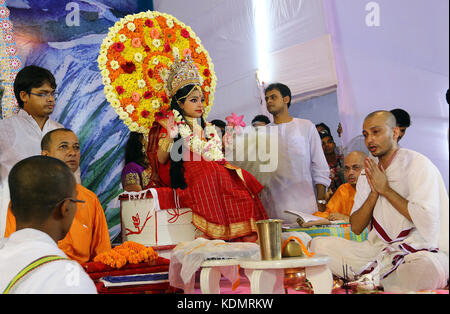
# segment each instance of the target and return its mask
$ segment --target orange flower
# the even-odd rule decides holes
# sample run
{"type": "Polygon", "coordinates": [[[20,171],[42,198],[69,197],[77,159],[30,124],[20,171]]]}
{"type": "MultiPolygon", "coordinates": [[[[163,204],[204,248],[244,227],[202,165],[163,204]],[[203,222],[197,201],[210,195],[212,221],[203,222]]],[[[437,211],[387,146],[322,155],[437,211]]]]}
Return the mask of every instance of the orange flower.
{"type": "Polygon", "coordinates": [[[170,29],[165,29],[164,32],[165,41],[168,43],[172,44],[175,43],[176,39],[176,35],[175,31],[174,31],[170,29]]]}
{"type": "Polygon", "coordinates": [[[95,262],[100,262],[114,268],[120,268],[128,263],[137,264],[143,262],[147,262],[152,261],[158,258],[158,254],[151,247],[147,247],[141,244],[129,241],[115,247],[109,251],[97,255],[94,259],[95,262]]]}

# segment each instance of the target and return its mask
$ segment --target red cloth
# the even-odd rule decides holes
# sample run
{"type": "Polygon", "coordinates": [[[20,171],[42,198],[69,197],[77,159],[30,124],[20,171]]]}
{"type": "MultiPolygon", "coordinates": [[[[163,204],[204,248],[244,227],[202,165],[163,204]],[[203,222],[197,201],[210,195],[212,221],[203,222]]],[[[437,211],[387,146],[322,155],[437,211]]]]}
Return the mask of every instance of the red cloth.
{"type": "MultiPolygon", "coordinates": [[[[229,169],[222,163],[211,161],[207,161],[202,158],[194,158],[193,153],[189,151],[190,155],[183,163],[184,174],[187,185],[185,190],[177,189],[177,193],[180,199],[181,206],[191,208],[193,212],[193,224],[211,238],[230,240],[256,233],[256,221],[269,218],[258,196],[263,187],[251,174],[242,169],[229,169]],[[239,177],[241,172],[243,178],[239,177]]],[[[166,185],[170,186],[170,161],[163,165],[156,161],[159,177],[166,185]]],[[[149,146],[148,157],[155,158],[157,150],[157,141],[153,141],[156,145],[152,151],[149,146]]],[[[160,127],[159,132],[159,138],[167,136],[166,128],[160,127]]]]}
{"type": "Polygon", "coordinates": [[[170,260],[159,256],[156,260],[149,262],[145,262],[137,264],[127,264],[119,269],[114,268],[104,264],[100,262],[90,262],[81,264],[81,265],[90,277],[94,281],[103,277],[108,276],[121,276],[137,274],[143,274],[161,272],[168,271],[169,269],[170,260]]]}
{"type": "Polygon", "coordinates": [[[259,199],[258,194],[264,187],[248,172],[242,169],[245,182],[239,177],[235,170],[228,169],[216,162],[203,161],[190,161],[184,162],[185,174],[186,182],[188,187],[185,191],[180,191],[180,202],[188,202],[192,200],[192,210],[196,213],[210,222],[222,225],[227,225],[252,219],[256,220],[267,219],[267,215],[262,204],[259,199]]]}
{"type": "Polygon", "coordinates": [[[149,294],[159,294],[174,293],[174,289],[170,286],[168,282],[164,283],[151,284],[141,285],[130,286],[116,287],[105,287],[102,282],[97,282],[95,285],[99,294],[144,294],[142,293],[149,294]]]}

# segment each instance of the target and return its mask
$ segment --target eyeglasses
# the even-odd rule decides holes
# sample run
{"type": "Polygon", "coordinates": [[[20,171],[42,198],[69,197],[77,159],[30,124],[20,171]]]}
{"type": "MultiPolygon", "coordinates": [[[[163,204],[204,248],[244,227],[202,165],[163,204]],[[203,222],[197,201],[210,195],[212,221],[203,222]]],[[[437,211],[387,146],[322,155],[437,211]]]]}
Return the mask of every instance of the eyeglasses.
{"type": "Polygon", "coordinates": [[[351,167],[347,167],[349,166],[344,167],[344,172],[349,172],[350,170],[357,171],[361,170],[362,168],[363,167],[358,165],[354,165],[351,167]]]}
{"type": "Polygon", "coordinates": [[[59,94],[55,92],[49,92],[37,93],[29,92],[29,94],[44,98],[49,99],[51,95],[55,100],[57,98],[59,94]]]}
{"type": "Polygon", "coordinates": [[[55,206],[55,207],[59,207],[64,201],[68,200],[74,203],[79,203],[81,208],[84,208],[86,202],[83,200],[74,199],[70,197],[66,198],[65,198],[57,203],[55,206]]]}

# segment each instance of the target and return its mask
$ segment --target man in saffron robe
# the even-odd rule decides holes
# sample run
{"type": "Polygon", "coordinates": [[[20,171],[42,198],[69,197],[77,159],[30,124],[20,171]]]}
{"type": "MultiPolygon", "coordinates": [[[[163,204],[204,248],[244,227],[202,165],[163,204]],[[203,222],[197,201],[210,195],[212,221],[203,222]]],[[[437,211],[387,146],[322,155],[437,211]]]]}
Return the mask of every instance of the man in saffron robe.
{"type": "Polygon", "coordinates": [[[339,186],[339,187],[327,204],[324,212],[317,211],[313,215],[329,219],[330,220],[342,220],[349,221],[349,217],[352,209],[356,192],[356,185],[361,172],[364,167],[364,161],[367,156],[364,152],[354,151],[346,155],[344,162],[344,171],[346,183],[339,186]]]}
{"type": "Polygon", "coordinates": [[[365,168],[361,174],[357,184],[354,204],[350,218],[352,231],[357,234],[361,233],[366,227],[370,229],[367,240],[360,243],[336,237],[316,237],[311,242],[311,251],[331,256],[330,269],[335,275],[343,276],[343,264],[350,268],[350,280],[354,279],[355,275],[361,275],[360,280],[369,280],[375,285],[383,287],[385,291],[401,292],[438,289],[446,286],[449,276],[448,241],[449,241],[448,216],[449,207],[448,196],[442,177],[438,170],[428,158],[418,152],[398,147],[399,130],[394,116],[389,111],[378,111],[368,115],[364,121],[363,130],[366,145],[375,159],[366,158],[365,168]]]}
{"type": "MultiPolygon", "coordinates": [[[[108,228],[103,209],[96,195],[91,191],[79,184],[76,185],[77,194],[77,198],[86,202],[83,204],[78,204],[77,211],[71,227],[65,238],[58,242],[58,247],[70,258],[82,263],[90,261],[97,255],[111,249],[111,245],[108,228]]],[[[41,143],[42,155],[53,157],[64,161],[74,173],[78,169],[80,158],[80,147],[79,142],[75,134],[70,129],[57,129],[47,133],[43,138],[41,143]]],[[[15,218],[10,209],[8,209],[7,223],[5,237],[8,237],[16,228],[15,218]]]]}

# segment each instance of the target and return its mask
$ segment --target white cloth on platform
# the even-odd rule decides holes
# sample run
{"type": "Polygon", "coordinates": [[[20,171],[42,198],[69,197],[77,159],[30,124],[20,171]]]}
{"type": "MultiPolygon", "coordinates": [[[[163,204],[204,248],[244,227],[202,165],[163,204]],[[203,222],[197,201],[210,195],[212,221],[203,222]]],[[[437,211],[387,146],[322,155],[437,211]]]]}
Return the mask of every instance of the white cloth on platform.
{"type": "Polygon", "coordinates": [[[284,213],[285,209],[296,212],[302,212],[311,214],[317,211],[317,202],[315,184],[322,184],[327,188],[330,184],[330,170],[324,155],[319,135],[315,126],[311,121],[297,118],[293,118],[291,122],[279,124],[269,124],[270,132],[278,131],[278,167],[272,174],[270,180],[261,193],[261,200],[270,218],[277,218],[281,219],[286,223],[295,223],[297,217],[293,215],[284,213]]]}
{"type": "MultiPolygon", "coordinates": [[[[24,294],[96,294],[97,290],[93,282],[83,269],[76,261],[64,259],[50,262],[35,269],[27,274],[15,284],[9,293],[24,294]]],[[[57,244],[50,236],[43,232],[35,229],[23,229],[13,233],[10,237],[0,240],[0,292],[4,290],[15,276],[26,266],[37,259],[49,255],[57,255],[66,258],[68,257],[58,248],[57,244]]]]}
{"type": "MultiPolygon", "coordinates": [[[[386,171],[390,187],[408,201],[408,211],[412,219],[412,222],[399,213],[383,195],[379,197],[374,208],[368,240],[361,243],[333,237],[324,237],[316,238],[311,241],[311,250],[316,253],[329,255],[331,259],[330,267],[333,273],[342,276],[342,263],[348,264],[356,274],[368,272],[373,276],[379,278],[381,285],[388,291],[415,291],[425,289],[437,289],[445,286],[449,277],[449,262],[448,253],[449,231],[448,225],[449,199],[441,174],[428,158],[417,152],[401,148],[386,171]]],[[[358,210],[366,200],[371,190],[363,170],[358,180],[352,213],[358,210]]]]}
{"type": "MultiPolygon", "coordinates": [[[[45,122],[42,131],[32,116],[25,111],[20,109],[18,113],[6,119],[0,121],[0,239],[3,237],[5,229],[7,208],[10,200],[8,182],[8,175],[13,166],[18,162],[26,158],[36,155],[41,155],[41,140],[46,133],[55,129],[63,128],[64,126],[50,118],[45,122]]],[[[81,183],[79,168],[75,174],[78,183],[81,183]]]]}

